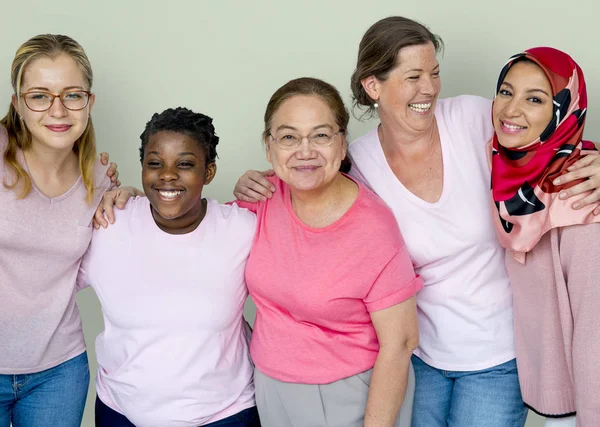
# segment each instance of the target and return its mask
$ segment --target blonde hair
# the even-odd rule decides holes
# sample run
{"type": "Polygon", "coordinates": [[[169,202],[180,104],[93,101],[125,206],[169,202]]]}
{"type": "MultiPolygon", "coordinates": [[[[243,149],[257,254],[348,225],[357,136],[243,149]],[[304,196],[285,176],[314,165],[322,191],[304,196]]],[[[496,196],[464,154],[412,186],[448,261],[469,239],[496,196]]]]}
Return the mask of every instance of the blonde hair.
{"type": "MultiPolygon", "coordinates": [[[[70,56],[79,66],[89,86],[88,90],[92,88],[93,76],[91,65],[88,58],[80,44],[68,36],[46,34],[33,37],[21,45],[15,55],[11,70],[11,82],[16,98],[21,98],[21,86],[24,72],[29,64],[39,58],[44,57],[54,59],[63,54],[70,56]]],[[[11,102],[7,115],[0,122],[6,128],[8,135],[8,145],[3,155],[5,164],[15,172],[16,177],[13,183],[6,183],[6,177],[3,183],[6,188],[13,189],[22,181],[19,198],[25,198],[29,193],[32,186],[31,178],[17,159],[18,148],[26,152],[31,146],[31,134],[23,122],[19,118],[19,114],[11,102]]],[[[73,151],[78,155],[80,169],[84,185],[87,192],[86,200],[90,203],[93,199],[94,187],[94,166],[96,159],[96,153],[95,134],[91,117],[90,117],[86,128],[74,145],[73,151]]]]}

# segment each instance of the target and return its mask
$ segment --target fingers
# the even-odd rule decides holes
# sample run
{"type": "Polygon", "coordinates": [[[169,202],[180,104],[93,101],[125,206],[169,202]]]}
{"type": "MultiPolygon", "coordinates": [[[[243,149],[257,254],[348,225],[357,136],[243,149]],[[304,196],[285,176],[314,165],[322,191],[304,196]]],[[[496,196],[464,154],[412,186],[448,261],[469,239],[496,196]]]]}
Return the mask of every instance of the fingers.
{"type": "Polygon", "coordinates": [[[597,161],[599,161],[600,155],[596,154],[589,154],[582,157],[575,163],[566,169],[569,171],[574,171],[580,169],[589,165],[597,161]]]}
{"type": "MultiPolygon", "coordinates": [[[[274,175],[274,170],[269,170],[261,172],[252,170],[246,172],[239,182],[247,184],[257,184],[267,190],[271,192],[275,192],[275,187],[266,177],[274,175]]],[[[265,193],[252,186],[251,188],[260,193],[266,195],[265,193]]]]}
{"type": "Polygon", "coordinates": [[[107,165],[109,161],[109,157],[108,153],[104,152],[100,153],[100,158],[101,162],[103,165],[107,165]]]}
{"type": "MultiPolygon", "coordinates": [[[[589,205],[598,203],[600,200],[600,191],[594,191],[593,193],[587,196],[581,200],[573,204],[573,208],[576,209],[580,209],[584,207],[589,205]]],[[[597,214],[596,211],[600,211],[600,206],[594,210],[594,214],[597,214]]]]}
{"type": "MultiPolygon", "coordinates": [[[[258,201],[266,202],[267,196],[266,196],[248,187],[240,187],[236,186],[234,190],[234,195],[236,199],[248,202],[254,203],[258,201]]],[[[271,197],[270,192],[268,197],[271,197]]],[[[264,186],[263,189],[264,191],[264,186]]]]}
{"type": "Polygon", "coordinates": [[[101,205],[96,209],[96,211],[93,218],[93,225],[95,229],[99,229],[101,227],[106,228],[108,225],[103,213],[103,209],[101,205]]]}

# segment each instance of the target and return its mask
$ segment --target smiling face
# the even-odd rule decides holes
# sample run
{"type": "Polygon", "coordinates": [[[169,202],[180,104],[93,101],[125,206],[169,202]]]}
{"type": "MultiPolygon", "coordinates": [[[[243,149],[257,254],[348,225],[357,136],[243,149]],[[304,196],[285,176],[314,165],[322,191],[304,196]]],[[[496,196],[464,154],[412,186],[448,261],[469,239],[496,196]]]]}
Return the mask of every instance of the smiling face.
{"type": "MultiPolygon", "coordinates": [[[[29,109],[22,99],[13,95],[13,105],[23,119],[32,136],[32,145],[54,150],[72,150],[75,143],[82,135],[88,124],[89,115],[95,100],[93,93],[86,108],[77,111],[67,110],[57,97],[49,109],[41,112],[36,112],[29,109]]],[[[54,58],[42,57],[35,60],[24,69],[21,87],[21,93],[36,91],[48,92],[57,95],[67,90],[89,90],[89,84],[77,62],[65,53],[54,58]]]]}
{"type": "Polygon", "coordinates": [[[202,192],[203,186],[210,183],[216,174],[216,166],[214,162],[207,165],[205,153],[199,142],[187,134],[170,131],[158,131],[150,136],[144,150],[142,174],[143,189],[150,202],[154,219],[157,224],[162,230],[171,234],[183,234],[193,231],[202,220],[206,212],[206,204],[202,199],[202,192]]]}
{"type": "Polygon", "coordinates": [[[338,133],[339,127],[336,123],[333,113],[325,101],[318,96],[306,95],[298,95],[290,98],[281,104],[272,117],[270,132],[271,136],[266,136],[267,159],[272,165],[275,172],[280,179],[285,182],[293,189],[303,191],[319,190],[331,183],[337,175],[342,161],[346,155],[346,142],[344,133],[338,133]],[[281,147],[274,141],[278,138],[289,138],[296,135],[303,137],[300,146],[287,149],[281,147]],[[308,136],[334,135],[333,142],[328,147],[317,147],[310,142],[308,136]]]}
{"type": "Polygon", "coordinates": [[[364,80],[363,85],[369,96],[379,104],[379,116],[382,122],[398,126],[408,133],[418,134],[428,130],[433,126],[435,105],[441,88],[439,69],[435,48],[431,42],[426,44],[408,46],[401,49],[396,60],[397,65],[389,74],[387,80],[379,80],[373,77],[364,80]]]}
{"type": "Polygon", "coordinates": [[[511,66],[500,88],[493,105],[493,122],[499,144],[507,148],[518,148],[528,145],[539,138],[553,117],[553,104],[552,89],[549,81],[542,69],[537,64],[527,61],[520,61],[511,66]]]}

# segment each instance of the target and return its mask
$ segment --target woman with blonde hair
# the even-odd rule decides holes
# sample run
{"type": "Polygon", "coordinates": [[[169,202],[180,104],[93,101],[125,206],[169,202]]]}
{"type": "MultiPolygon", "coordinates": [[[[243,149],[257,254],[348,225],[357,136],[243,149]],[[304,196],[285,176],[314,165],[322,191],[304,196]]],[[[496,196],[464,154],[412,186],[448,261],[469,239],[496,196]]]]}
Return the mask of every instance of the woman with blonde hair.
{"type": "Polygon", "coordinates": [[[90,63],[82,47],[70,37],[59,35],[39,35],[28,40],[17,51],[11,68],[11,81],[14,91],[8,113],[0,122],[0,256],[0,427],[57,426],[80,426],[89,382],[89,371],[80,318],[75,299],[77,274],[82,257],[90,242],[92,234],[91,219],[97,204],[111,184],[109,176],[116,180],[114,169],[108,173],[97,157],[94,130],[90,115],[96,97],[91,91],[93,77],[90,63]]]}

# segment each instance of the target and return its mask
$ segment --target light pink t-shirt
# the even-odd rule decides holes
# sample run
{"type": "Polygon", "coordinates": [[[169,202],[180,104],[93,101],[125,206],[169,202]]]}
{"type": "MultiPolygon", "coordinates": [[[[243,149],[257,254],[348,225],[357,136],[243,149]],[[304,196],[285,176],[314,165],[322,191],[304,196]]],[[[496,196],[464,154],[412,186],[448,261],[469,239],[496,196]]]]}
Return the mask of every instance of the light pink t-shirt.
{"type": "Polygon", "coordinates": [[[420,337],[420,344],[415,354],[431,366],[444,370],[467,371],[485,369],[515,358],[513,328],[512,291],[504,263],[504,251],[497,241],[489,200],[490,174],[484,147],[494,132],[491,122],[491,101],[473,95],[438,100],[435,113],[440,135],[444,168],[443,193],[437,202],[429,203],[412,194],[396,177],[386,160],[375,128],[351,144],[349,149],[353,162],[352,175],[375,191],[393,211],[418,274],[422,276],[425,286],[417,297],[420,337]]]}
{"type": "Polygon", "coordinates": [[[84,258],[78,283],[83,286],[88,283],[95,289],[102,306],[105,330],[96,338],[96,352],[98,360],[97,391],[99,398],[107,405],[125,416],[135,425],[147,427],[195,427],[225,418],[255,405],[252,364],[250,360],[243,309],[247,294],[244,278],[244,272],[256,226],[256,215],[236,206],[220,206],[217,201],[209,199],[205,218],[193,232],[181,235],[168,234],[159,229],[152,216],[148,199],[137,198],[129,201],[124,210],[116,210],[116,222],[107,228],[95,231],[91,245],[84,258]]]}
{"type": "Polygon", "coordinates": [[[303,223],[293,211],[289,187],[275,176],[272,180],[277,189],[272,198],[265,203],[252,204],[238,201],[240,205],[257,212],[258,228],[246,269],[246,281],[257,310],[251,345],[252,358],[258,369],[265,374],[280,381],[310,384],[325,384],[360,373],[373,367],[380,347],[369,313],[390,307],[410,298],[422,287],[422,281],[415,274],[393,214],[376,195],[360,184],[356,201],[339,220],[324,228],[313,228],[303,223]]]}
{"type": "MultiPolygon", "coordinates": [[[[77,274],[82,257],[89,245],[92,234],[91,220],[96,207],[105,190],[111,185],[106,175],[107,166],[102,166],[98,160],[95,169],[95,181],[98,187],[95,192],[94,200],[90,205],[85,201],[86,193],[81,176],[68,192],[58,197],[50,198],[41,193],[35,185],[24,199],[17,199],[19,192],[5,188],[2,182],[14,183],[14,173],[5,165],[3,156],[8,140],[6,129],[0,125],[0,374],[22,374],[39,372],[56,366],[84,352],[85,346],[80,317],[75,298],[77,274]]],[[[28,172],[22,152],[18,151],[17,159],[28,172]]]]}

